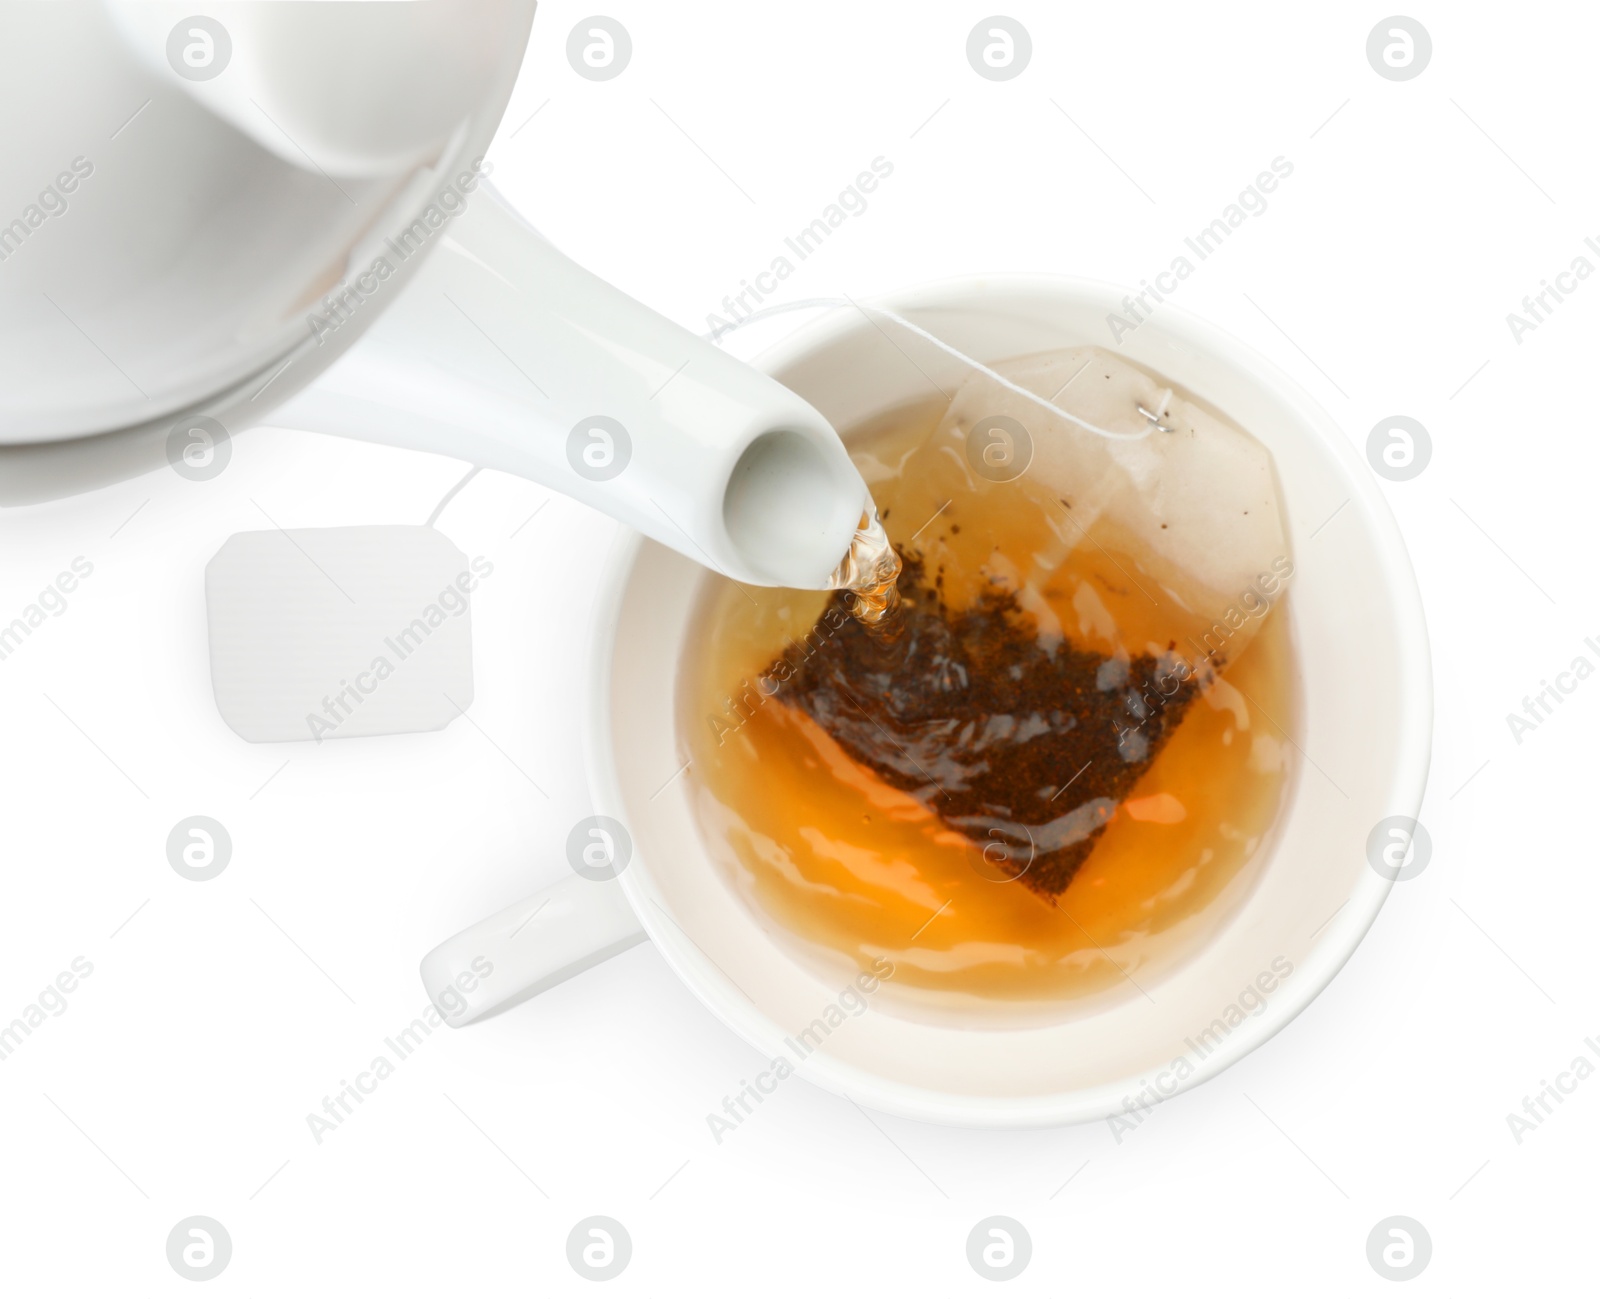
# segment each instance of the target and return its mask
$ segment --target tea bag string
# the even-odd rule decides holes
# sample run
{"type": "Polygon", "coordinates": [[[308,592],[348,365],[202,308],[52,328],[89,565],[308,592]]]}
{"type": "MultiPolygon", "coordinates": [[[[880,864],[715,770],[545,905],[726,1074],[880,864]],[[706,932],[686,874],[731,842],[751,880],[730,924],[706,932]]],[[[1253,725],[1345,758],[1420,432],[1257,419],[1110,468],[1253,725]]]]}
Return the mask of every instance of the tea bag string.
{"type": "MultiPolygon", "coordinates": [[[[976,359],[895,312],[875,305],[871,311],[883,316],[981,373],[1007,390],[1034,403],[1047,411],[1092,434],[1113,441],[1139,441],[1156,431],[1169,432],[1174,431],[1162,423],[1166,405],[1171,399],[1171,391],[1165,389],[1154,413],[1141,405],[1135,407],[1146,422],[1146,427],[1134,433],[1115,432],[1092,424],[1012,381],[976,359]]],[[[842,298],[812,298],[760,308],[736,323],[701,336],[715,344],[726,334],[761,319],[799,310],[820,308],[853,307],[867,315],[869,309],[852,299],[842,298]]]]}

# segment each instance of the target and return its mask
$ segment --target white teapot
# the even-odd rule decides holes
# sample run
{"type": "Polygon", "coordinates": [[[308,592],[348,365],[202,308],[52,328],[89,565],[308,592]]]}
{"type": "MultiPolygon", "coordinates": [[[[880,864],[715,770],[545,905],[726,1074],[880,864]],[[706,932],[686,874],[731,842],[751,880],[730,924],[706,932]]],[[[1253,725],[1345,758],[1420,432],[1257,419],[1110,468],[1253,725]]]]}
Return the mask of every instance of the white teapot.
{"type": "Polygon", "coordinates": [[[0,113],[9,124],[0,174],[0,505],[51,499],[149,470],[198,442],[265,422],[389,442],[523,475],[578,498],[741,582],[823,588],[849,547],[869,495],[828,421],[798,396],[583,271],[524,223],[486,183],[483,156],[512,90],[533,19],[534,0],[319,4],[224,0],[197,17],[185,1],[63,0],[0,6],[0,113]]]}

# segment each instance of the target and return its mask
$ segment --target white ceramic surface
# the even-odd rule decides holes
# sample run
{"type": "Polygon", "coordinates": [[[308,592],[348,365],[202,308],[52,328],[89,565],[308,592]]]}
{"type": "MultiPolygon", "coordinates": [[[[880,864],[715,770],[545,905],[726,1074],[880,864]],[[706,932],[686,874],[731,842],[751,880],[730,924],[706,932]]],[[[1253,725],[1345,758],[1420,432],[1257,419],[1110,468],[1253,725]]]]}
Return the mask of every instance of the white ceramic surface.
{"type": "MultiPolygon", "coordinates": [[[[437,190],[483,154],[510,96],[534,14],[534,0],[461,0],[453,5],[213,3],[201,14],[175,0],[63,0],[59,4],[0,4],[0,113],[7,132],[0,187],[0,449],[63,444],[155,424],[161,432],[183,413],[202,413],[243,429],[307,380],[359,333],[360,321],[320,348],[311,343],[306,316],[341,280],[367,269],[361,254],[374,231],[391,233],[418,217],[437,190]],[[194,19],[232,36],[214,49],[217,73],[201,81],[181,74],[168,58],[169,34],[186,43],[194,19]],[[272,384],[264,406],[250,399],[292,354],[296,362],[272,384]],[[56,216],[29,229],[37,209],[56,216]]],[[[8,476],[22,459],[0,456],[8,476]]]]}
{"type": "Polygon", "coordinates": [[[867,499],[866,487],[828,421],[793,392],[619,291],[561,254],[485,183],[440,235],[426,262],[354,347],[273,415],[273,423],[445,454],[538,481],[742,582],[821,589],[847,549],[867,499]],[[600,472],[584,470],[595,452],[600,472]]]}
{"type": "MultiPolygon", "coordinates": [[[[1116,1112],[1140,1092],[1166,1097],[1208,1078],[1270,1038],[1312,1000],[1353,953],[1392,886],[1367,864],[1366,837],[1383,816],[1417,814],[1428,768],[1432,710],[1429,650],[1419,597],[1404,545],[1369,470],[1331,419],[1281,372],[1228,335],[1168,306],[1116,346],[1122,353],[1163,373],[1252,432],[1272,450],[1283,494],[1297,575],[1287,604],[1298,665],[1297,767],[1265,869],[1253,893],[1196,957],[1144,991],[1088,1016],[1046,1027],[977,1029],[913,1022],[872,1007],[833,1030],[800,1064],[800,1075],[875,1108],[927,1121],[1014,1128],[1088,1120],[1116,1112]],[[1275,989],[1263,998],[1250,993],[1269,972],[1275,989]]],[[[785,955],[708,859],[691,809],[675,706],[679,658],[703,572],[660,545],[633,536],[608,566],[594,630],[587,761],[597,812],[622,820],[633,836],[633,857],[617,882],[589,885],[596,909],[612,909],[618,887],[665,959],[718,1017],[768,1057],[797,1060],[792,1040],[840,999],[844,984],[826,983],[785,955]]],[[[882,304],[985,362],[1088,343],[1110,345],[1106,319],[1123,292],[1064,278],[996,277],[939,284],[895,295],[882,304]]],[[[762,358],[763,366],[844,429],[931,392],[930,378],[948,389],[957,364],[848,310],[839,310],[795,333],[762,358]]],[[[470,957],[465,934],[431,954],[424,973],[437,1000],[447,956],[470,957]]],[[[516,980],[509,966],[504,982],[451,1022],[465,1023],[511,998],[516,980]]],[[[583,965],[566,950],[554,961],[525,954],[530,973],[543,980],[583,965]]],[[[534,954],[549,941],[537,916],[518,935],[534,954]]]]}
{"type": "Polygon", "coordinates": [[[484,186],[484,153],[510,93],[533,17],[534,0],[455,0],[449,5],[224,3],[196,16],[175,0],[65,0],[54,5],[0,5],[0,118],[11,124],[0,198],[0,504],[22,504],[80,492],[159,466],[186,443],[264,422],[360,437],[453,456],[538,480],[744,582],[822,588],[850,545],[867,492],[829,424],[796,395],[573,264],[484,186]],[[173,44],[203,40],[216,72],[192,80],[173,44]]]}

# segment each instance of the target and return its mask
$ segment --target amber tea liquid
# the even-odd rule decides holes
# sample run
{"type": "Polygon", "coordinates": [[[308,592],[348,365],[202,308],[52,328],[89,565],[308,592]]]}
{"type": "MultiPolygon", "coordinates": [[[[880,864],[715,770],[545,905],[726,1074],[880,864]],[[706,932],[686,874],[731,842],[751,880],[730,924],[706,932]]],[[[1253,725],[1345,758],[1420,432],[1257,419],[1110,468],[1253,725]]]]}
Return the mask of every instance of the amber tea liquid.
{"type": "MultiPolygon", "coordinates": [[[[1294,666],[1285,610],[1272,607],[1250,642],[1193,701],[1131,793],[1120,802],[1086,860],[1059,896],[1044,897],[989,866],[979,845],[943,822],[934,807],[889,784],[849,754],[763,674],[785,648],[816,630],[829,594],[743,587],[709,578],[680,674],[680,726],[689,747],[691,796],[708,850],[778,943],[826,979],[843,982],[885,957],[895,966],[873,1003],[889,1012],[993,1024],[1061,1019],[1127,996],[1144,996],[1227,921],[1252,887],[1293,771],[1294,666]]],[[[1027,475],[1003,486],[977,482],[949,448],[929,445],[943,406],[902,410],[860,431],[851,444],[891,541],[920,563],[951,609],[961,609],[996,584],[1014,596],[1041,636],[1104,655],[1166,647],[1193,614],[1167,607],[1126,539],[1081,532],[1027,475]]]]}

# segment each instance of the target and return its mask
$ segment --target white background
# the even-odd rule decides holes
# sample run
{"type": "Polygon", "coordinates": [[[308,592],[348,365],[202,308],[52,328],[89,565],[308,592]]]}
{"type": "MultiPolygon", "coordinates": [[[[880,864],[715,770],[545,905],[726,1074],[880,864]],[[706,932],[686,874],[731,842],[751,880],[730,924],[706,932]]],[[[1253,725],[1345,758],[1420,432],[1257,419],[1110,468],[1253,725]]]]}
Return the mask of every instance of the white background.
{"type": "Polygon", "coordinates": [[[634,1260],[607,1293],[984,1294],[964,1255],[968,1230],[991,1213],[1017,1218],[1034,1244],[1014,1293],[1383,1294],[1364,1247],[1374,1223],[1400,1213],[1424,1223],[1435,1249],[1415,1295],[1590,1291],[1600,1079],[1589,1079],[1518,1145],[1505,1119],[1599,1035],[1592,757],[1600,681],[1584,683],[1556,717],[1516,744],[1504,718],[1600,634],[1594,572],[1596,279],[1517,345],[1504,316],[1600,235],[1593,70],[1600,15],[1577,5],[1439,5],[1409,10],[1433,35],[1432,65],[1409,83],[1380,79],[1364,55],[1381,8],[1352,5],[1018,5],[1034,58],[1013,82],[983,81],[965,61],[966,34],[990,10],[970,4],[614,3],[635,53],[616,81],[582,81],[565,62],[566,35],[589,7],[548,0],[492,157],[497,185],[577,260],[693,329],[879,154],[895,173],[784,289],[787,297],[859,294],[988,270],[1062,272],[1129,284],[1151,276],[1278,154],[1295,173],[1181,290],[1177,303],[1232,330],[1298,378],[1359,444],[1384,416],[1409,414],[1432,432],[1434,459],[1417,480],[1383,486],[1415,560],[1431,630],[1437,691],[1428,870],[1398,887],[1346,971],[1286,1032],[1219,1079],[1165,1105],[1119,1145],[1105,1124],[1002,1136],[869,1116],[804,1082],[789,1084],[719,1146],[704,1117],[764,1063],[704,1010],[645,945],[495,1020],[430,1040],[319,1146],[305,1120],[423,1007],[416,959],[442,937],[565,873],[564,835],[586,806],[576,757],[584,574],[557,570],[611,525],[531,484],[484,473],[443,513],[441,529],[496,570],[473,599],[477,693],[470,717],[437,734],[290,746],[248,746],[223,727],[210,697],[201,576],[206,561],[235,530],[422,521],[463,466],[359,443],[265,430],[238,437],[228,471],[200,485],[165,471],[73,499],[0,514],[0,621],[9,621],[76,555],[96,566],[69,606],[0,666],[0,783],[7,811],[0,910],[0,1021],[8,1021],[79,954],[95,972],[1,1068],[0,1290],[12,1294],[191,1294],[163,1257],[168,1230],[191,1213],[224,1222],[235,1248],[215,1295],[588,1293],[565,1259],[567,1231],[591,1213],[626,1224],[634,1260]],[[168,829],[197,812],[230,828],[235,857],[212,883],[180,880],[164,858],[168,829]]]}

